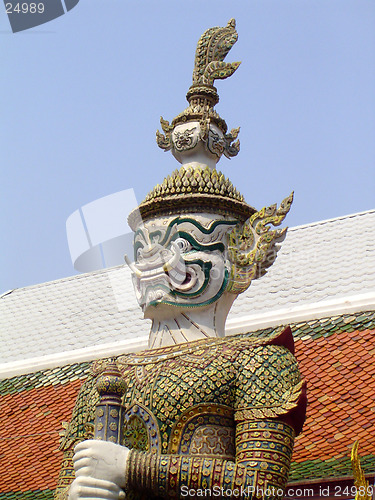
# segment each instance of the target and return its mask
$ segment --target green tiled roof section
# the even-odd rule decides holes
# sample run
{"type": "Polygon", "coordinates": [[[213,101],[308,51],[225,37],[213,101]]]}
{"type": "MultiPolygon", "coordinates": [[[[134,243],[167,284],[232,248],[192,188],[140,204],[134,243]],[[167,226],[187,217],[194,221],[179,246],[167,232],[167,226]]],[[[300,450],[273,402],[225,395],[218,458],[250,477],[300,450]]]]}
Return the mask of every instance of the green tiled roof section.
{"type": "MultiPolygon", "coordinates": [[[[292,330],[294,339],[300,338],[304,340],[308,338],[315,340],[322,337],[326,338],[333,334],[346,331],[349,332],[375,329],[375,311],[370,311],[366,312],[361,312],[354,314],[349,314],[312,320],[307,322],[293,323],[288,324],[292,330]]],[[[275,327],[271,327],[266,329],[262,329],[250,334],[259,337],[267,337],[275,332],[275,327]]]]}
{"type": "Polygon", "coordinates": [[[294,337],[303,339],[306,336],[313,339],[324,337],[328,337],[333,334],[340,332],[349,332],[375,329],[375,311],[369,311],[367,312],[360,312],[356,314],[349,314],[320,319],[291,325],[294,337]]]}
{"type": "Polygon", "coordinates": [[[65,384],[73,381],[77,379],[82,379],[87,377],[91,363],[83,362],[58,368],[40,371],[32,374],[18,376],[8,379],[0,380],[0,396],[4,396],[8,394],[12,394],[41,387],[45,387],[49,385],[65,384]]]}
{"type": "Polygon", "coordinates": [[[53,500],[54,490],[35,490],[37,491],[16,492],[0,493],[0,500],[53,500]]]}
{"type": "MultiPolygon", "coordinates": [[[[340,477],[351,476],[353,475],[350,459],[350,450],[348,450],[348,457],[334,459],[336,458],[328,459],[323,461],[318,459],[309,461],[305,461],[301,463],[292,462],[291,466],[291,470],[289,478],[289,483],[305,480],[340,477]]],[[[361,457],[360,458],[362,468],[365,474],[374,474],[375,470],[375,454],[361,457]]]]}

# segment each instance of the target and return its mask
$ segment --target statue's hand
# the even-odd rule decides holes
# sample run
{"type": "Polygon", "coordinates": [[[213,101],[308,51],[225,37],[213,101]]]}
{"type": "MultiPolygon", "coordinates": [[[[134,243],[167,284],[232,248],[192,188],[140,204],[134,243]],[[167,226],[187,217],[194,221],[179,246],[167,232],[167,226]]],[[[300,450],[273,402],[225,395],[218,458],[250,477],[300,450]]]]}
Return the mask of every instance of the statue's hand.
{"type": "Polygon", "coordinates": [[[73,459],[76,478],[84,477],[102,480],[112,483],[120,488],[124,488],[125,484],[125,468],[127,456],[129,452],[127,448],[120,445],[105,441],[95,440],[87,440],[78,444],[75,448],[75,454],[73,459]]]}
{"type": "Polygon", "coordinates": [[[72,484],[69,491],[69,500],[78,500],[82,499],[89,500],[123,500],[126,498],[123,490],[115,484],[108,481],[97,479],[90,477],[80,476],[75,479],[72,484]]]}

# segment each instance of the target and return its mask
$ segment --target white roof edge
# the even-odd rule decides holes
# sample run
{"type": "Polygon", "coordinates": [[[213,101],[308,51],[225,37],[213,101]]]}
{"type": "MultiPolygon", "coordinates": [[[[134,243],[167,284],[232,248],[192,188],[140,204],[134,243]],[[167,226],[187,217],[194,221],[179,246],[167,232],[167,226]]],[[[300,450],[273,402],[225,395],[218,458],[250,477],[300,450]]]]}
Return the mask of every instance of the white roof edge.
{"type": "Polygon", "coordinates": [[[10,294],[15,290],[17,289],[11,289],[9,290],[8,290],[4,292],[3,291],[0,295],[0,299],[5,296],[10,294]]]}
{"type": "Polygon", "coordinates": [[[9,294],[15,291],[21,291],[28,290],[34,288],[38,288],[44,286],[48,286],[63,282],[70,281],[78,279],[83,279],[89,276],[92,276],[109,272],[117,268],[123,268],[128,271],[129,267],[125,264],[119,264],[119,265],[103,268],[92,271],[86,272],[84,273],[76,272],[76,274],[39,283],[36,283],[22,287],[11,289],[5,292],[0,293],[0,298],[9,294]]]}
{"type": "MultiPolygon", "coordinates": [[[[226,335],[232,335],[254,331],[265,328],[279,326],[283,324],[295,323],[328,317],[365,311],[375,310],[375,291],[363,294],[328,300],[316,303],[279,309],[266,313],[243,316],[237,319],[228,319],[226,326],[226,335]]],[[[148,336],[141,336],[136,339],[132,339],[62,352],[13,362],[0,364],[0,379],[4,379],[68,365],[133,352],[138,352],[148,348],[148,336]]]]}
{"type": "Polygon", "coordinates": [[[322,220],[295,226],[291,227],[288,228],[288,231],[292,231],[309,227],[314,227],[318,225],[322,225],[328,223],[335,222],[335,221],[347,219],[372,213],[375,213],[375,209],[369,209],[371,210],[367,210],[346,215],[333,218],[327,219],[322,220]]]}
{"type": "Polygon", "coordinates": [[[284,324],[295,323],[328,317],[338,315],[348,314],[357,312],[375,310],[375,291],[363,294],[343,297],[314,303],[280,309],[264,313],[242,316],[241,318],[229,319],[226,324],[226,335],[233,335],[270,327],[278,326],[284,324]]]}
{"type": "Polygon", "coordinates": [[[8,363],[4,363],[0,364],[0,380],[17,376],[29,374],[42,370],[51,369],[71,364],[94,360],[131,352],[137,352],[147,349],[148,343],[148,335],[146,336],[141,336],[135,339],[130,339],[119,342],[110,343],[62,352],[57,353],[44,356],[31,358],[8,363]]]}

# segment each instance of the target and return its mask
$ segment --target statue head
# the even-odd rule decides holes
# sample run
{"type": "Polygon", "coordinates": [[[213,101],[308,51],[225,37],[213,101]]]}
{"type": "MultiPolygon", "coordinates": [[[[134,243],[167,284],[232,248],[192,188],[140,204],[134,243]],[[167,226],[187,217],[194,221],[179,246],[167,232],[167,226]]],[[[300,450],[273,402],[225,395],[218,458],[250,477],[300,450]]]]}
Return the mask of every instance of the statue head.
{"type": "Polygon", "coordinates": [[[134,232],[134,264],[127,260],[133,272],[134,285],[138,301],[147,317],[174,314],[177,310],[200,309],[225,301],[230,306],[236,296],[248,288],[252,280],[263,275],[276,258],[279,243],[285,236],[285,230],[270,230],[270,224],[279,225],[285,217],[292,201],[292,195],[283,202],[278,209],[275,204],[258,212],[244,201],[243,197],[226,177],[215,168],[223,153],[227,157],[235,156],[239,150],[239,141],[233,142],[238,136],[239,128],[227,133],[227,125],[214,109],[219,99],[213,83],[214,79],[227,77],[234,73],[240,63],[225,63],[223,60],[237,39],[234,20],[230,20],[226,28],[211,28],[204,33],[198,43],[192,84],[187,95],[189,106],[170,123],[161,119],[164,135],[157,131],[157,142],[162,149],[171,151],[182,166],[153,189],[139,207],[130,214],[128,221],[134,232]]]}
{"type": "Polygon", "coordinates": [[[151,191],[144,201],[129,217],[129,223],[134,231],[134,263],[128,262],[133,272],[133,280],[137,298],[146,316],[152,318],[156,307],[167,310],[171,308],[202,308],[220,300],[226,294],[232,294],[232,302],[237,295],[247,289],[252,280],[263,275],[276,258],[279,243],[284,239],[286,230],[270,230],[269,224],[279,225],[285,217],[292,201],[292,195],[283,202],[278,209],[275,204],[258,212],[244,201],[242,196],[222,173],[207,166],[188,164],[177,170],[151,191]]]}

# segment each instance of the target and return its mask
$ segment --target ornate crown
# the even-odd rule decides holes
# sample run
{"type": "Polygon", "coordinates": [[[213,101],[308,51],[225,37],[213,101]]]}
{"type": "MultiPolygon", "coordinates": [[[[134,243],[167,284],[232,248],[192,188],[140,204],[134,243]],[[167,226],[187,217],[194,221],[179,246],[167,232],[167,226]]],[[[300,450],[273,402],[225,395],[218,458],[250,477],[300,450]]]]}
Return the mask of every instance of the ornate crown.
{"type": "Polygon", "coordinates": [[[212,170],[207,166],[188,164],[176,170],[159,185],[159,184],[149,193],[139,207],[130,214],[128,220],[129,225],[134,231],[141,219],[146,220],[154,216],[170,215],[177,213],[194,213],[205,212],[225,215],[230,214],[242,222],[257,211],[245,202],[243,197],[233,185],[220,171],[212,170]]]}
{"type": "Polygon", "coordinates": [[[228,128],[225,120],[221,118],[214,108],[219,101],[219,96],[213,84],[216,79],[225,79],[234,74],[241,62],[228,63],[224,62],[226,56],[238,39],[238,34],[235,28],[236,24],[234,19],[230,19],[226,27],[216,27],[206,30],[199,40],[196,51],[193,75],[193,82],[188,91],[186,97],[189,103],[188,107],[173,119],[171,124],[161,117],[161,124],[164,135],[157,130],[157,142],[160,148],[167,150],[173,149],[172,133],[176,126],[191,121],[200,121],[202,136],[207,135],[209,124],[213,123],[224,133],[225,143],[222,153],[229,157],[234,156],[239,153],[239,140],[234,145],[230,144],[238,137],[239,129],[234,129],[227,135],[228,128]]]}
{"type": "Polygon", "coordinates": [[[256,211],[244,201],[243,197],[232,184],[215,166],[223,154],[229,158],[239,153],[238,128],[227,134],[227,125],[213,107],[220,101],[214,84],[215,79],[224,79],[232,75],[241,63],[225,63],[224,59],[238,38],[234,19],[230,19],[226,27],[213,27],[204,32],[197,45],[193,75],[193,82],[186,96],[189,103],[188,108],[174,118],[171,124],[161,117],[161,124],[164,135],[157,130],[157,144],[166,151],[170,150],[182,165],[180,169],[175,171],[151,191],[137,209],[130,214],[128,221],[131,228],[135,229],[141,218],[145,220],[157,215],[169,215],[174,213],[207,212],[232,215],[241,221],[245,220],[256,211]]]}
{"type": "Polygon", "coordinates": [[[263,275],[275,260],[281,242],[285,237],[287,229],[275,229],[271,230],[271,226],[279,226],[285,218],[293,201],[293,193],[282,202],[279,207],[273,205],[264,208],[258,212],[244,201],[243,197],[226,177],[216,169],[216,164],[223,154],[229,158],[239,152],[239,141],[234,142],[237,138],[239,129],[234,129],[228,135],[226,122],[213,110],[219,99],[216,89],[213,85],[214,80],[227,78],[235,72],[240,63],[227,63],[223,61],[238,37],[235,27],[235,22],[232,18],[225,28],[215,27],[206,31],[199,40],[196,52],[193,76],[193,83],[187,94],[189,106],[173,120],[171,124],[162,118],[161,123],[164,134],[157,132],[157,144],[166,151],[171,150],[173,154],[182,165],[180,169],[175,171],[151,191],[137,209],[130,214],[128,220],[130,227],[135,230],[141,221],[160,216],[187,213],[212,213],[231,216],[239,222],[229,235],[228,246],[228,253],[231,266],[229,284],[226,291],[237,295],[247,289],[253,279],[263,275]]]}

